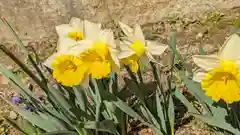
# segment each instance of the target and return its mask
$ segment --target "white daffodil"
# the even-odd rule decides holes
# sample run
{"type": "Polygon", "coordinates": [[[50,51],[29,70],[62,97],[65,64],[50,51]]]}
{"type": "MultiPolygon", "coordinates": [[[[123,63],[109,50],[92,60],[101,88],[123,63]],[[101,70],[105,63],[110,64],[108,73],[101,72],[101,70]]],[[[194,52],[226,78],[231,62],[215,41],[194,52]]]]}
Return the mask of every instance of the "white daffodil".
{"type": "Polygon", "coordinates": [[[81,40],[78,44],[71,47],[65,52],[56,58],[53,62],[53,77],[59,82],[68,86],[79,84],[85,87],[88,86],[89,76],[96,79],[100,79],[109,76],[111,72],[119,72],[120,66],[117,56],[118,51],[116,49],[116,45],[114,39],[113,32],[110,30],[103,30],[99,31],[90,31],[99,35],[94,37],[89,37],[86,35],[85,40],[81,40]],[[64,70],[67,74],[63,75],[64,70]],[[70,56],[65,54],[72,54],[70,56]]]}
{"type": "Polygon", "coordinates": [[[89,40],[94,39],[99,36],[97,35],[101,30],[101,24],[79,19],[80,18],[72,17],[69,24],[63,24],[56,26],[56,31],[59,37],[58,43],[57,46],[57,52],[55,53],[51,56],[45,61],[45,65],[51,68],[51,64],[55,58],[57,56],[61,54],[65,54],[65,53],[69,51],[67,50],[73,46],[80,46],[85,44],[85,41],[81,42],[79,41],[85,40],[87,37],[89,40]]]}
{"type": "Polygon", "coordinates": [[[127,25],[121,22],[119,22],[119,24],[122,30],[127,37],[127,39],[124,39],[120,44],[121,53],[119,54],[119,58],[122,64],[127,65],[129,65],[131,69],[133,72],[137,72],[139,68],[138,63],[139,59],[146,67],[148,65],[149,61],[157,62],[156,61],[152,55],[159,56],[169,47],[166,45],[164,45],[154,41],[145,40],[145,38],[141,29],[140,25],[136,25],[133,29],[127,25]]]}
{"type": "Polygon", "coordinates": [[[98,36],[94,33],[91,32],[94,31],[100,32],[101,28],[101,24],[97,23],[94,23],[86,20],[82,20],[78,18],[74,17],[70,20],[70,23],[68,24],[63,24],[56,26],[56,30],[58,35],[59,35],[59,40],[58,51],[65,50],[70,46],[77,45],[78,43],[78,41],[86,39],[86,37],[91,38],[91,37],[95,37],[98,36]]]}
{"type": "Polygon", "coordinates": [[[240,52],[239,54],[240,46],[240,38],[237,34],[233,34],[233,35],[229,37],[221,48],[217,55],[197,55],[193,56],[193,60],[195,64],[204,70],[206,72],[200,72],[195,74],[193,80],[198,81],[196,82],[201,82],[201,86],[204,91],[205,89],[206,95],[211,96],[214,101],[218,101],[221,99],[230,104],[231,103],[240,100],[240,72],[239,74],[240,68],[240,52]]]}

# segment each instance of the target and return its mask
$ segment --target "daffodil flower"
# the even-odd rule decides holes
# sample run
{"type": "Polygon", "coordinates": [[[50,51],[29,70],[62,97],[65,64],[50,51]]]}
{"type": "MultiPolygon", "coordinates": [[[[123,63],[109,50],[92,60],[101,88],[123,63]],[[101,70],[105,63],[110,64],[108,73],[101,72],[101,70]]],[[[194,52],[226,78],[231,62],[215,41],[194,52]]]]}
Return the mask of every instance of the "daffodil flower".
{"type": "Polygon", "coordinates": [[[88,33],[94,30],[100,32],[101,28],[101,24],[97,23],[94,23],[86,20],[82,20],[78,18],[74,17],[70,20],[70,23],[68,24],[63,24],[56,26],[56,31],[59,36],[58,52],[59,51],[65,50],[74,45],[76,45],[79,43],[78,41],[86,39],[86,37],[90,37],[90,35],[94,37],[95,35],[95,33],[88,33]]]}
{"type": "Polygon", "coordinates": [[[95,39],[98,37],[101,30],[101,25],[96,23],[91,22],[84,20],[84,21],[78,18],[72,18],[70,22],[70,24],[63,24],[55,27],[59,36],[58,47],[57,52],[50,56],[44,63],[45,65],[53,70],[53,76],[57,81],[58,82],[65,86],[70,86],[77,85],[81,83],[84,84],[88,83],[88,80],[87,71],[89,68],[84,63],[82,59],[80,59],[79,54],[90,47],[87,44],[91,43],[91,40],[95,39]]]}
{"type": "Polygon", "coordinates": [[[70,21],[70,23],[68,24],[63,24],[56,26],[56,30],[58,35],[59,35],[59,38],[57,46],[57,52],[51,55],[44,63],[46,66],[51,68],[51,65],[54,59],[58,56],[62,54],[71,54],[68,52],[69,48],[70,48],[74,46],[80,46],[86,43],[82,42],[79,42],[86,39],[86,37],[91,40],[91,39],[95,39],[98,35],[97,35],[101,30],[101,24],[79,19],[80,18],[73,17],[70,21]],[[95,33],[91,32],[93,31],[97,32],[95,33]]]}
{"type": "Polygon", "coordinates": [[[67,86],[79,85],[83,80],[85,76],[85,74],[88,68],[84,65],[82,60],[77,57],[78,56],[68,55],[62,54],[55,58],[51,66],[53,70],[53,78],[55,78],[57,82],[61,83],[62,85],[67,86]]]}
{"type": "MultiPolygon", "coordinates": [[[[79,57],[84,63],[84,65],[88,67],[88,71],[87,72],[89,76],[90,74],[92,78],[98,79],[106,77],[112,72],[119,72],[120,65],[117,56],[118,51],[116,49],[116,44],[114,39],[113,32],[110,30],[103,30],[98,33],[99,35],[95,37],[91,37],[91,39],[87,37],[86,38],[84,47],[81,46],[83,45],[78,46],[78,45],[71,48],[70,50],[79,52],[79,57]]],[[[97,33],[99,31],[92,31],[93,33],[97,33]]]]}
{"type": "Polygon", "coordinates": [[[137,72],[139,68],[138,61],[140,61],[146,66],[148,65],[149,61],[157,62],[156,61],[152,55],[159,56],[169,47],[167,45],[159,44],[158,42],[145,40],[145,38],[141,29],[140,25],[136,25],[133,29],[127,25],[121,22],[119,22],[119,24],[124,33],[127,37],[127,39],[123,39],[120,43],[120,49],[121,51],[119,55],[118,56],[120,60],[121,63],[125,65],[129,65],[131,69],[133,72],[137,72]]]}
{"type": "MultiPolygon", "coordinates": [[[[94,36],[88,37],[84,40],[79,41],[77,45],[70,47],[67,51],[56,57],[52,63],[53,73],[53,77],[60,83],[66,86],[78,85],[79,84],[83,86],[83,87],[87,87],[89,82],[89,76],[96,79],[100,79],[108,76],[112,72],[119,72],[120,65],[117,56],[118,51],[115,49],[116,45],[114,39],[112,30],[101,30],[98,34],[98,36],[94,36]]],[[[91,31],[96,34],[98,31],[91,31]]]]}
{"type": "Polygon", "coordinates": [[[221,99],[225,101],[226,103],[230,104],[232,103],[240,100],[240,58],[240,52],[239,54],[240,46],[240,37],[236,34],[234,34],[228,38],[220,50],[217,55],[197,55],[193,56],[193,60],[195,64],[204,70],[206,72],[202,72],[196,73],[196,74],[193,79],[194,80],[201,83],[201,86],[207,96],[210,96],[213,100],[217,102],[221,99]]]}

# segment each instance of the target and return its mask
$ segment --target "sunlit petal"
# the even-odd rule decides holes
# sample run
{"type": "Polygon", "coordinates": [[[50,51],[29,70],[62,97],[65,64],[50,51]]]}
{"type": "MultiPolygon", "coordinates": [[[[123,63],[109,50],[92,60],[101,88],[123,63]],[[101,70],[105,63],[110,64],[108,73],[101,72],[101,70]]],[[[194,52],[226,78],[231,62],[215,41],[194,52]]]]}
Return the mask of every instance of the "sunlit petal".
{"type": "Polygon", "coordinates": [[[108,29],[104,29],[106,30],[102,30],[100,34],[100,40],[101,40],[105,43],[112,48],[116,48],[116,45],[114,40],[114,36],[112,30],[108,29]]]}
{"type": "Polygon", "coordinates": [[[240,57],[238,57],[235,61],[235,62],[238,66],[239,71],[240,73],[240,57]]]}
{"type": "Polygon", "coordinates": [[[68,48],[74,46],[78,44],[77,41],[70,39],[72,38],[63,37],[59,37],[57,50],[60,51],[64,51],[70,49],[68,48]]]}
{"type": "Polygon", "coordinates": [[[158,56],[162,54],[163,54],[163,52],[169,47],[167,45],[161,44],[155,41],[147,41],[147,48],[149,52],[153,55],[158,55],[158,56]]]}
{"type": "Polygon", "coordinates": [[[200,67],[206,71],[208,71],[212,69],[217,67],[218,65],[219,67],[220,60],[218,56],[214,55],[195,55],[192,57],[195,64],[200,67]]]}
{"type": "Polygon", "coordinates": [[[89,75],[87,74],[85,74],[80,84],[83,88],[88,88],[89,84],[89,75]]]}
{"type": "Polygon", "coordinates": [[[45,65],[50,68],[51,68],[51,65],[55,58],[59,56],[59,53],[56,53],[52,54],[49,58],[48,56],[47,60],[44,61],[44,65],[45,65]]]}
{"type": "Polygon", "coordinates": [[[90,40],[98,40],[99,38],[99,37],[101,30],[101,24],[92,22],[85,20],[84,21],[84,29],[85,39],[90,40]]]}
{"type": "Polygon", "coordinates": [[[121,22],[119,22],[119,25],[122,30],[126,36],[131,37],[133,36],[133,29],[129,26],[121,22]]]}
{"type": "Polygon", "coordinates": [[[68,24],[62,24],[60,25],[59,25],[55,27],[56,31],[60,38],[61,37],[67,37],[68,33],[68,32],[73,31],[75,31],[75,29],[68,24]]]}
{"type": "Polygon", "coordinates": [[[137,24],[135,27],[134,32],[134,39],[139,41],[145,45],[145,38],[141,28],[140,25],[137,24]]]}
{"type": "Polygon", "coordinates": [[[82,41],[78,41],[77,44],[73,45],[74,46],[69,47],[67,51],[65,51],[65,53],[77,56],[81,53],[90,48],[93,43],[93,41],[87,40],[80,40],[82,41]]]}
{"type": "Polygon", "coordinates": [[[135,52],[131,50],[125,50],[127,51],[123,51],[118,54],[118,58],[121,59],[126,58],[134,54],[135,54],[135,52]]]}
{"type": "Polygon", "coordinates": [[[236,34],[234,34],[228,38],[225,42],[221,49],[220,48],[219,56],[224,59],[227,60],[234,60],[240,56],[239,49],[240,51],[240,37],[236,34]]]}
{"type": "Polygon", "coordinates": [[[195,75],[194,73],[193,80],[197,82],[201,82],[204,77],[205,77],[205,73],[203,72],[197,72],[195,75]]]}
{"type": "Polygon", "coordinates": [[[69,24],[75,29],[81,32],[85,31],[84,30],[83,28],[84,26],[84,21],[81,19],[76,17],[72,17],[69,24]]]}
{"type": "Polygon", "coordinates": [[[118,57],[117,57],[119,52],[118,51],[114,49],[110,49],[110,54],[113,61],[111,62],[114,62],[110,65],[112,65],[112,71],[118,73],[119,73],[120,67],[120,63],[118,57]]]}

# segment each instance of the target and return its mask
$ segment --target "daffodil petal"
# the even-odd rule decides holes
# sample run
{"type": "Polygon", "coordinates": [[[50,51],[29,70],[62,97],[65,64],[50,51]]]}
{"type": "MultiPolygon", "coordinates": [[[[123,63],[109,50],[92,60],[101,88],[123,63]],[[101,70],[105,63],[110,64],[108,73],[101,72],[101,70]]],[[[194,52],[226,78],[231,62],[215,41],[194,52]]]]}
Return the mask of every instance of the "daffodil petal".
{"type": "Polygon", "coordinates": [[[121,59],[126,58],[134,54],[135,54],[135,52],[131,50],[125,50],[127,51],[123,51],[118,54],[118,58],[121,59]]]}
{"type": "Polygon", "coordinates": [[[119,25],[122,30],[126,36],[131,37],[133,36],[133,29],[127,25],[121,22],[119,22],[119,25]]]}
{"type": "Polygon", "coordinates": [[[192,57],[195,64],[206,71],[208,71],[219,66],[220,60],[218,56],[214,55],[195,55],[192,57]]]}
{"type": "Polygon", "coordinates": [[[60,38],[61,37],[67,37],[68,33],[68,32],[75,31],[77,31],[75,29],[68,24],[62,24],[60,25],[59,25],[55,27],[56,31],[60,38]]]}
{"type": "Polygon", "coordinates": [[[83,30],[84,22],[82,19],[76,17],[72,17],[69,24],[75,29],[76,29],[81,32],[85,31],[83,30]]]}
{"type": "Polygon", "coordinates": [[[201,82],[204,77],[205,77],[205,73],[203,72],[196,72],[198,73],[194,74],[193,79],[193,81],[200,82],[201,82]]]}
{"type": "Polygon", "coordinates": [[[114,62],[110,65],[112,65],[112,71],[118,73],[119,73],[120,67],[120,63],[118,57],[117,57],[119,52],[117,50],[113,49],[108,49],[110,50],[110,54],[113,61],[111,62],[114,62]]]}
{"type": "Polygon", "coordinates": [[[78,44],[77,41],[74,40],[70,38],[64,37],[59,37],[57,51],[61,51],[60,52],[68,50],[69,48],[78,44]]]}
{"type": "Polygon", "coordinates": [[[51,66],[55,58],[59,56],[59,53],[55,53],[53,54],[45,60],[43,64],[48,67],[51,68],[51,66]]]}
{"type": "Polygon", "coordinates": [[[147,41],[147,48],[149,52],[153,55],[157,55],[158,56],[164,53],[164,52],[168,47],[169,46],[162,44],[157,43],[159,42],[151,41],[147,41]]]}
{"type": "Polygon", "coordinates": [[[235,61],[235,62],[237,65],[240,73],[240,57],[238,57],[235,61]]]}
{"type": "Polygon", "coordinates": [[[106,30],[102,30],[100,34],[100,39],[105,43],[112,48],[116,48],[116,45],[114,40],[114,36],[112,30],[108,29],[104,29],[106,30]]]}
{"type": "Polygon", "coordinates": [[[77,42],[78,43],[73,46],[69,47],[67,51],[64,53],[73,55],[77,56],[81,53],[90,48],[93,43],[92,41],[88,40],[81,40],[77,42]]]}
{"type": "Polygon", "coordinates": [[[240,55],[239,51],[240,49],[240,37],[236,34],[231,35],[227,40],[226,40],[224,44],[221,48],[219,52],[219,56],[224,59],[227,60],[236,60],[236,57],[237,59],[240,55]]]}
{"type": "Polygon", "coordinates": [[[99,39],[99,37],[101,30],[101,24],[92,22],[85,20],[84,21],[84,29],[85,39],[90,40],[94,40],[92,41],[97,40],[99,39]]]}
{"type": "Polygon", "coordinates": [[[85,74],[80,84],[83,88],[88,88],[89,84],[89,75],[87,74],[85,74]]]}
{"type": "Polygon", "coordinates": [[[99,62],[101,61],[96,61],[92,63],[91,64],[89,71],[90,75],[91,73],[92,78],[97,79],[105,78],[106,77],[110,74],[111,70],[111,63],[107,62],[109,61],[105,61],[99,62]]]}
{"type": "Polygon", "coordinates": [[[129,65],[129,66],[132,72],[137,73],[138,69],[139,71],[139,66],[137,62],[135,61],[133,62],[129,65]]]}
{"type": "Polygon", "coordinates": [[[145,38],[141,28],[140,25],[136,24],[134,31],[134,39],[139,41],[145,45],[145,38]]]}
{"type": "Polygon", "coordinates": [[[120,41],[119,47],[121,51],[126,51],[133,50],[128,46],[132,43],[131,42],[124,40],[122,41],[120,41]]]}
{"type": "Polygon", "coordinates": [[[63,51],[68,49],[69,47],[74,45],[77,44],[77,41],[74,40],[68,37],[68,33],[74,31],[76,31],[76,29],[75,29],[68,24],[62,24],[57,26],[56,25],[56,30],[59,36],[58,44],[57,47],[57,51],[63,51]]]}

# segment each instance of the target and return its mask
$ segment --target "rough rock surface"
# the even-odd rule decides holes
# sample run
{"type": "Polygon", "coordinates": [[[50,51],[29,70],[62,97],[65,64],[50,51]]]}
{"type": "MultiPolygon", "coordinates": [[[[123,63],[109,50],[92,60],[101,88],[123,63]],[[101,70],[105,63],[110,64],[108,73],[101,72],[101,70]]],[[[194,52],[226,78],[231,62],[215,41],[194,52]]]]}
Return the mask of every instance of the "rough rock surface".
{"type": "MultiPolygon", "coordinates": [[[[0,0],[0,15],[6,18],[18,33],[21,39],[28,41],[38,39],[45,37],[50,37],[53,35],[55,35],[54,26],[63,23],[67,23],[72,15],[73,16],[79,17],[93,21],[109,23],[109,20],[113,19],[117,21],[121,20],[126,23],[131,24],[136,23],[145,24],[159,21],[166,17],[187,17],[189,16],[194,17],[198,17],[206,12],[216,10],[216,9],[220,10],[224,8],[231,8],[240,4],[239,0],[7,0],[0,0]]],[[[10,41],[13,39],[9,32],[6,32],[6,29],[0,24],[0,42],[10,41]]]]}

